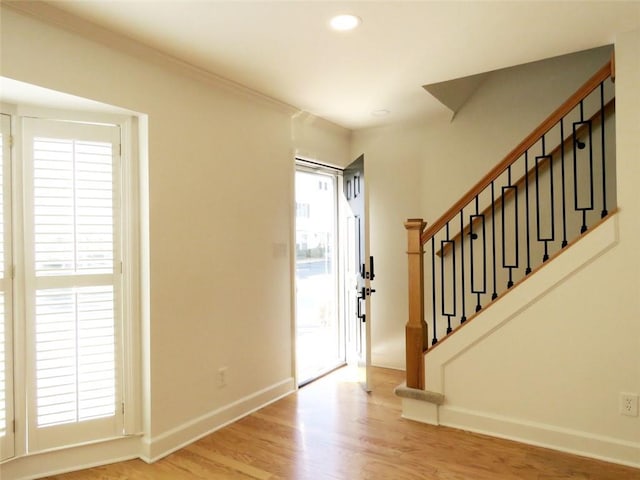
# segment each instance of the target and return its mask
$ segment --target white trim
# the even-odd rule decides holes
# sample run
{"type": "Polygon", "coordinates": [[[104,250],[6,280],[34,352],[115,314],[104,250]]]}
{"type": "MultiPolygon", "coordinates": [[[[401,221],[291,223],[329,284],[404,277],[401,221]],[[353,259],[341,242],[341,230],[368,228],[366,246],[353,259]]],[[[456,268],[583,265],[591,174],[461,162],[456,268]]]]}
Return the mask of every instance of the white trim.
{"type": "MultiPolygon", "coordinates": [[[[332,176],[341,176],[345,168],[337,166],[308,157],[304,157],[297,154],[294,159],[296,171],[303,171],[309,173],[317,173],[332,176]]],[[[337,190],[337,195],[340,191],[342,190],[337,190]]]]}
{"type": "MultiPolygon", "coordinates": [[[[24,185],[25,166],[23,160],[23,144],[22,140],[23,132],[22,119],[15,114],[15,106],[12,111],[13,157],[12,184],[13,188],[12,197],[12,205],[13,249],[15,272],[13,291],[13,304],[14,326],[18,323],[17,319],[24,319],[26,315],[26,297],[18,292],[24,292],[25,286],[25,249],[15,247],[24,245],[25,240],[24,223],[24,197],[21,193],[24,185]]],[[[14,414],[16,422],[14,458],[27,453],[27,395],[26,328],[14,328],[14,363],[14,414]]]]}
{"type": "Polygon", "coordinates": [[[537,446],[623,465],[640,468],[640,443],[621,440],[606,436],[552,425],[446,405],[440,407],[428,402],[402,398],[402,418],[432,425],[440,425],[537,446]]]}
{"type": "Polygon", "coordinates": [[[139,190],[140,175],[138,123],[137,117],[129,117],[121,126],[120,190],[121,194],[121,258],[123,267],[121,283],[122,301],[121,329],[123,337],[121,344],[123,349],[122,356],[123,366],[121,392],[125,409],[123,417],[124,434],[141,433],[141,370],[140,349],[141,341],[140,288],[141,226],[140,194],[139,190]]]}
{"type": "Polygon", "coordinates": [[[122,371],[123,350],[121,329],[126,320],[122,320],[122,277],[119,273],[121,255],[123,226],[121,216],[122,211],[121,192],[121,157],[120,152],[121,132],[120,125],[88,123],[27,117],[20,117],[23,128],[22,142],[23,146],[24,183],[23,188],[24,209],[23,222],[25,237],[22,246],[25,253],[25,281],[26,315],[16,323],[25,322],[26,342],[27,419],[17,419],[27,422],[27,451],[36,452],[96,439],[111,438],[123,432],[122,391],[122,371]],[[108,142],[111,146],[113,201],[113,250],[114,260],[111,273],[85,276],[76,274],[56,277],[40,276],[35,271],[35,236],[34,175],[35,171],[33,141],[39,135],[51,135],[57,138],[108,142]],[[115,354],[115,385],[114,414],[97,419],[72,422],[44,428],[37,425],[36,419],[37,415],[36,360],[35,333],[37,317],[35,310],[37,292],[41,289],[99,286],[110,286],[113,290],[115,354]]]}
{"type": "Polygon", "coordinates": [[[402,398],[402,418],[432,425],[440,425],[439,418],[439,410],[438,405],[427,401],[408,398],[402,398]]]}
{"type": "MultiPolygon", "coordinates": [[[[115,246],[114,274],[93,276],[93,280],[103,283],[105,279],[119,283],[125,288],[130,287],[123,298],[120,292],[116,296],[116,308],[127,316],[117,328],[122,330],[118,350],[123,349],[121,357],[128,363],[119,367],[118,375],[122,382],[118,392],[117,416],[121,419],[111,439],[141,433],[144,409],[141,402],[142,390],[141,358],[138,346],[141,340],[140,290],[142,258],[146,258],[140,243],[143,236],[140,230],[146,210],[138,203],[149,187],[141,182],[148,177],[141,167],[147,165],[146,158],[138,158],[139,154],[146,153],[146,145],[139,145],[139,141],[146,140],[146,115],[73,111],[34,106],[29,106],[0,103],[3,113],[10,115],[12,124],[14,164],[10,184],[20,186],[13,194],[12,240],[14,245],[25,245],[24,217],[24,196],[19,193],[25,185],[25,162],[20,161],[24,152],[25,122],[46,122],[54,128],[75,124],[93,126],[103,131],[108,125],[108,130],[115,134],[109,139],[117,148],[114,176],[119,187],[114,193],[114,200],[121,205],[118,225],[114,232],[121,242],[115,246]],[[121,260],[128,262],[123,275],[119,276],[121,260]],[[125,415],[121,415],[120,402],[126,405],[125,415]],[[122,145],[121,155],[118,155],[118,145],[122,145]]],[[[33,459],[33,452],[27,455],[26,368],[26,356],[28,331],[17,327],[14,331],[14,355],[16,359],[14,367],[15,416],[16,420],[15,449],[12,461],[17,461],[21,457],[33,459]]],[[[26,259],[24,249],[18,248],[13,251],[15,267],[14,318],[26,319],[25,292],[26,277],[25,272],[26,259]]],[[[51,279],[52,284],[59,283],[62,279],[51,279]]],[[[128,456],[138,456],[139,448],[128,456]]],[[[74,451],[77,447],[69,444],[68,449],[74,451]]]]}
{"type": "Polygon", "coordinates": [[[171,429],[151,439],[143,439],[144,454],[140,456],[145,462],[152,463],[220,429],[294,392],[295,388],[294,378],[290,377],[245,397],[186,422],[179,426],[171,429]]]}
{"type": "Polygon", "coordinates": [[[547,424],[517,419],[445,405],[439,409],[440,425],[452,427],[524,443],[588,457],[632,467],[640,468],[640,443],[624,441],[606,436],[592,434],[587,432],[563,428],[547,424]]]}
{"type": "MultiPolygon", "coordinates": [[[[0,101],[0,113],[7,115],[11,116],[12,117],[11,124],[12,134],[16,135],[15,134],[13,130],[15,126],[13,122],[13,118],[16,114],[16,107],[15,105],[10,103],[6,103],[5,101],[0,101]]],[[[0,76],[0,78],[4,78],[2,77],[0,76]]]]}
{"type": "Polygon", "coordinates": [[[296,228],[296,194],[295,190],[296,186],[297,163],[297,159],[294,155],[291,171],[289,177],[289,246],[289,272],[291,281],[289,282],[290,300],[289,298],[290,310],[290,341],[291,349],[290,362],[291,368],[290,372],[294,380],[294,389],[298,389],[299,381],[297,373],[297,305],[296,268],[296,239],[297,235],[296,228]]]}
{"type": "Polygon", "coordinates": [[[395,365],[387,363],[381,362],[376,362],[372,361],[372,366],[377,368],[381,368],[405,372],[406,370],[403,366],[395,365]]]}
{"type": "Polygon", "coordinates": [[[29,480],[98,466],[118,462],[139,458],[141,438],[137,436],[131,436],[85,445],[81,445],[65,449],[34,454],[13,459],[0,465],[0,478],[16,480],[29,480]]]}
{"type": "MultiPolygon", "coordinates": [[[[481,319],[472,322],[425,357],[425,370],[430,390],[446,395],[447,383],[445,372],[446,366],[458,357],[496,332],[542,298],[558,285],[570,279],[573,275],[616,246],[619,240],[619,216],[615,215],[526,281],[526,287],[515,289],[488,309],[481,319]]],[[[634,467],[640,467],[640,444],[583,431],[484,412],[469,410],[445,402],[435,413],[430,403],[403,400],[403,417],[429,424],[439,424],[553,449],[634,467]]]]}
{"type": "Polygon", "coordinates": [[[139,302],[138,306],[139,318],[139,328],[140,340],[138,354],[138,360],[140,364],[140,399],[142,403],[139,405],[140,415],[139,421],[143,432],[148,434],[151,430],[151,306],[150,294],[151,290],[150,281],[150,237],[149,170],[149,119],[147,115],[139,115],[137,119],[138,150],[139,174],[137,188],[139,196],[139,232],[140,238],[138,263],[139,273],[139,302]]]}
{"type": "Polygon", "coordinates": [[[345,278],[343,255],[344,257],[343,238],[341,197],[342,199],[342,169],[312,160],[295,157],[291,208],[292,228],[291,226],[292,236],[290,254],[292,282],[292,348],[293,370],[297,387],[304,385],[346,364],[347,360],[347,340],[346,319],[344,311],[344,284],[345,278]],[[338,324],[337,329],[339,346],[338,363],[329,365],[321,371],[314,372],[312,377],[306,378],[299,377],[298,364],[298,347],[297,343],[298,323],[297,301],[298,281],[296,272],[297,266],[297,230],[298,226],[296,185],[298,172],[313,175],[324,176],[333,183],[334,217],[333,227],[334,235],[332,246],[333,251],[337,253],[334,276],[335,283],[334,292],[338,324]]]}
{"type": "Polygon", "coordinates": [[[89,123],[95,123],[95,115],[103,114],[127,117],[138,113],[128,109],[77,96],[14,79],[4,76],[0,76],[0,97],[11,104],[20,106],[17,108],[13,108],[10,113],[14,114],[42,116],[38,113],[43,109],[48,109],[62,113],[60,119],[68,118],[68,112],[84,112],[87,116],[89,123]]]}
{"type": "Polygon", "coordinates": [[[121,35],[90,21],[81,18],[40,1],[3,3],[1,4],[22,15],[27,15],[49,25],[55,26],[78,35],[83,38],[97,42],[109,48],[162,67],[190,78],[204,82],[251,99],[257,102],[276,107],[289,114],[298,113],[299,109],[282,101],[256,91],[250,88],[201,68],[125,36],[121,35]]]}
{"type": "Polygon", "coordinates": [[[0,323],[3,327],[3,336],[0,340],[3,344],[3,357],[0,361],[4,362],[3,370],[4,410],[4,425],[0,426],[4,429],[4,433],[0,438],[0,461],[13,457],[15,453],[15,432],[12,425],[15,420],[14,391],[14,350],[13,280],[12,276],[14,271],[12,246],[13,240],[12,235],[12,197],[13,193],[12,171],[13,167],[12,126],[12,117],[8,114],[1,113],[0,118],[0,127],[3,139],[2,148],[2,161],[0,165],[0,173],[2,177],[0,188],[0,211],[2,215],[2,237],[0,241],[3,245],[3,256],[0,260],[3,264],[3,273],[0,279],[0,288],[3,299],[3,313],[0,317],[0,323]]]}
{"type": "MultiPolygon", "coordinates": [[[[81,123],[87,125],[109,125],[121,127],[132,119],[137,113],[133,112],[129,115],[103,112],[93,112],[68,110],[30,105],[16,105],[14,108],[16,117],[31,118],[41,121],[58,121],[64,123],[81,123]]],[[[4,104],[11,107],[13,104],[4,104]]],[[[57,92],[63,94],[62,92],[57,92]]]]}

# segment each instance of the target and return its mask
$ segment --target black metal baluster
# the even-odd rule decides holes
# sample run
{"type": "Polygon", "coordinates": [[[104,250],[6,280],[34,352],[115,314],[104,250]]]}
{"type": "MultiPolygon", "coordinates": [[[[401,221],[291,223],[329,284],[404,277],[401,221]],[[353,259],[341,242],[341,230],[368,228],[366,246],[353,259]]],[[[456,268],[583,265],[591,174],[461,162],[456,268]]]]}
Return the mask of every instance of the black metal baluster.
{"type": "Polygon", "coordinates": [[[562,208],[563,239],[561,245],[562,248],[566,247],[568,243],[567,238],[566,205],[566,198],[565,175],[565,157],[564,134],[564,117],[560,121],[561,160],[561,176],[562,208]]]}
{"type": "Polygon", "coordinates": [[[537,240],[543,242],[544,242],[544,249],[543,262],[545,262],[549,259],[548,248],[548,243],[554,241],[555,235],[555,211],[554,200],[553,177],[553,170],[552,155],[545,155],[545,137],[544,134],[541,138],[542,144],[542,155],[536,156],[535,163],[536,191],[536,208],[537,230],[537,240]],[[546,160],[548,164],[550,184],[549,188],[550,222],[550,231],[547,237],[542,237],[541,226],[541,220],[540,216],[541,212],[540,205],[540,175],[541,163],[546,160]]]}
{"type": "MultiPolygon", "coordinates": [[[[492,257],[493,285],[492,300],[494,300],[498,297],[497,290],[496,267],[496,246],[495,223],[496,219],[495,214],[495,203],[494,180],[491,183],[491,198],[492,220],[492,257]]],[[[503,206],[504,204],[504,196],[503,198],[503,206]]]]}
{"type": "Polygon", "coordinates": [[[525,151],[524,155],[525,167],[525,205],[526,227],[526,250],[527,266],[525,270],[525,274],[527,275],[531,273],[530,237],[530,231],[529,198],[529,180],[528,157],[528,151],[525,151]]]}
{"type": "Polygon", "coordinates": [[[478,195],[475,198],[475,206],[476,214],[470,216],[470,236],[471,240],[470,247],[471,277],[471,292],[477,295],[477,302],[475,310],[477,312],[482,309],[481,300],[481,294],[486,294],[486,239],[485,216],[479,214],[478,195]],[[475,263],[477,254],[474,254],[476,247],[475,247],[478,236],[474,231],[474,225],[477,218],[482,224],[482,259],[483,265],[482,284],[482,288],[476,288],[475,263]]]}
{"type": "Polygon", "coordinates": [[[511,185],[512,181],[511,174],[511,165],[508,168],[508,185],[502,187],[502,267],[508,269],[509,275],[509,279],[507,284],[507,288],[511,288],[514,284],[513,279],[513,269],[518,268],[519,252],[519,237],[518,214],[518,189],[517,185],[511,185]],[[513,244],[514,246],[514,258],[511,264],[507,262],[506,245],[506,220],[505,211],[507,195],[509,191],[512,191],[514,199],[513,198],[514,206],[514,230],[515,240],[513,244]]]}
{"type": "Polygon", "coordinates": [[[605,160],[606,156],[605,151],[605,117],[604,94],[604,82],[601,82],[600,87],[600,102],[601,124],[601,137],[602,159],[602,185],[603,205],[603,209],[601,213],[601,218],[604,218],[608,213],[607,207],[606,186],[606,164],[605,160]]]}
{"type": "Polygon", "coordinates": [[[433,316],[432,321],[433,329],[433,334],[432,345],[434,345],[438,342],[436,324],[437,326],[436,311],[436,283],[435,260],[435,234],[431,242],[431,247],[432,281],[432,304],[433,316]]]}
{"type": "Polygon", "coordinates": [[[445,230],[446,234],[446,240],[442,240],[440,245],[441,259],[441,307],[442,315],[447,317],[447,334],[452,333],[451,318],[456,315],[456,265],[455,242],[456,241],[450,240],[449,226],[449,222],[447,222],[445,230]],[[452,278],[451,284],[452,292],[452,311],[447,311],[446,300],[446,290],[447,284],[445,280],[445,271],[446,267],[445,262],[447,248],[451,250],[452,278]]]}
{"type": "Polygon", "coordinates": [[[461,324],[467,320],[466,316],[465,295],[465,275],[464,238],[464,217],[463,213],[464,207],[460,211],[460,230],[461,234],[460,238],[461,260],[461,301],[462,315],[460,321],[461,324]]]}
{"type": "Polygon", "coordinates": [[[583,102],[581,100],[580,105],[580,121],[573,123],[573,133],[572,138],[574,147],[573,152],[574,184],[574,207],[576,211],[582,212],[582,219],[581,234],[587,231],[586,219],[586,212],[594,209],[593,162],[592,135],[592,124],[590,120],[584,120],[583,102]],[[589,180],[588,184],[589,188],[589,204],[585,206],[581,206],[578,196],[579,190],[579,185],[584,185],[584,182],[578,180],[578,150],[582,150],[586,147],[586,143],[582,141],[578,138],[578,130],[582,125],[586,125],[588,129],[589,157],[589,180]]]}

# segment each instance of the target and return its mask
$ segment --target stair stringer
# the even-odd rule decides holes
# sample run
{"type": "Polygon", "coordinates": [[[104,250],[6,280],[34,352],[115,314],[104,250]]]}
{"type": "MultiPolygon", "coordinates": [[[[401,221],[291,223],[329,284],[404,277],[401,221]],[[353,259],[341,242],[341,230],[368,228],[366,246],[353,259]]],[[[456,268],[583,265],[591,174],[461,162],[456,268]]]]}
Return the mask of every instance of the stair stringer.
{"type": "MultiPolygon", "coordinates": [[[[639,466],[640,445],[609,437],[538,422],[525,418],[515,418],[474,411],[452,405],[447,386],[450,367],[461,357],[477,348],[495,335],[525,311],[540,302],[556,287],[570,281],[573,275],[586,268],[618,243],[618,214],[612,216],[530,276],[489,306],[477,317],[425,355],[425,390],[441,394],[445,400],[442,405],[403,399],[403,417],[430,424],[449,426],[555,449],[634,466],[639,466]]],[[[554,392],[539,392],[550,397],[550,409],[554,392]]],[[[539,353],[544,356],[544,349],[539,353]]]]}
{"type": "Polygon", "coordinates": [[[585,267],[616,244],[618,240],[618,217],[615,213],[608,221],[604,222],[561,254],[551,260],[523,282],[504,294],[490,305],[479,315],[441,344],[425,355],[425,389],[445,395],[445,367],[466,351],[471,349],[515,318],[522,312],[541,299],[548,292],[562,282],[568,281],[572,274],[585,267]]]}

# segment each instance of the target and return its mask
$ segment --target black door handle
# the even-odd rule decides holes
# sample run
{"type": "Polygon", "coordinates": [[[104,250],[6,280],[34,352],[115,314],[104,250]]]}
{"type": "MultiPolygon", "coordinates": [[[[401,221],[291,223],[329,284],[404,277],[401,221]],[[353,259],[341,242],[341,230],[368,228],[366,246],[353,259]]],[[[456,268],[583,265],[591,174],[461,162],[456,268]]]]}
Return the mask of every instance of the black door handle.
{"type": "Polygon", "coordinates": [[[361,301],[366,299],[366,295],[367,295],[369,289],[368,289],[364,287],[359,288],[361,289],[357,289],[357,294],[356,298],[357,306],[357,313],[356,311],[357,316],[363,323],[366,322],[366,314],[361,312],[361,301]]]}
{"type": "Polygon", "coordinates": [[[362,278],[366,278],[372,281],[375,277],[374,268],[374,257],[370,255],[369,260],[369,272],[365,271],[365,264],[363,263],[361,267],[361,274],[362,278]]]}
{"type": "MultiPolygon", "coordinates": [[[[357,305],[357,313],[356,311],[357,316],[363,323],[366,322],[366,314],[362,313],[361,312],[361,301],[365,297],[361,297],[359,294],[356,299],[357,305]]],[[[364,294],[364,287],[363,289],[362,288],[364,294]]]]}

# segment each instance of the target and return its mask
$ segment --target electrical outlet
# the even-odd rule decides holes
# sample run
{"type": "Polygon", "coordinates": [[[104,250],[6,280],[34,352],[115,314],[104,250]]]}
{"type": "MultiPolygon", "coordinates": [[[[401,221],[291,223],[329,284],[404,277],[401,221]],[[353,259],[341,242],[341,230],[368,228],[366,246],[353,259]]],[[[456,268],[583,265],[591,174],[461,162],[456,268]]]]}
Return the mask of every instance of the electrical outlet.
{"type": "Polygon", "coordinates": [[[623,415],[635,417],[638,416],[638,410],[639,398],[638,394],[624,393],[620,393],[620,413],[623,415]]]}
{"type": "Polygon", "coordinates": [[[218,371],[217,384],[218,388],[222,388],[226,386],[227,384],[227,371],[228,367],[224,366],[219,368],[218,371]]]}

